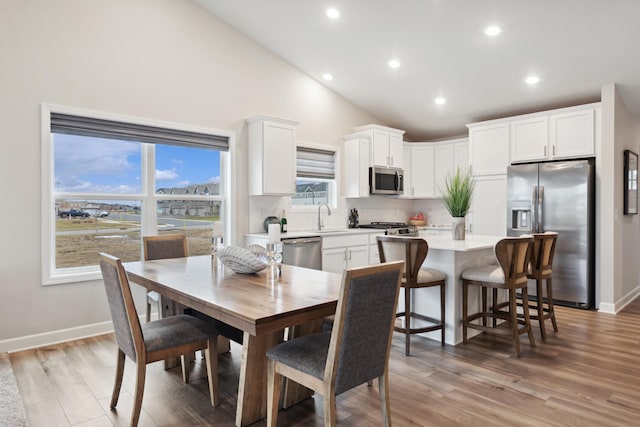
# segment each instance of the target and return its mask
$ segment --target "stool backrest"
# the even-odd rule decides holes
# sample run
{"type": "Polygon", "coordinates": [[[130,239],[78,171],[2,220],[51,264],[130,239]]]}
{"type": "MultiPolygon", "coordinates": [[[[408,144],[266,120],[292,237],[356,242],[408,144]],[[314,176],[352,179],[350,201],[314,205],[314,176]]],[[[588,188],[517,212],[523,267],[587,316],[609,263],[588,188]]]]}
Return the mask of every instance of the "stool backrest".
{"type": "Polygon", "coordinates": [[[499,263],[504,273],[505,279],[505,285],[510,286],[517,287],[527,283],[527,274],[530,260],[531,248],[533,241],[533,237],[529,235],[525,235],[518,237],[511,237],[505,238],[496,243],[494,250],[499,263]]]}
{"type": "Polygon", "coordinates": [[[419,271],[428,253],[428,245],[427,241],[421,238],[413,237],[377,236],[377,244],[381,263],[392,261],[401,260],[405,261],[404,276],[407,283],[416,283],[419,271]]]}
{"type": "Polygon", "coordinates": [[[552,271],[552,265],[558,233],[556,232],[546,232],[533,234],[534,241],[533,242],[531,257],[531,267],[530,276],[535,277],[546,277],[551,275],[552,271]]]}

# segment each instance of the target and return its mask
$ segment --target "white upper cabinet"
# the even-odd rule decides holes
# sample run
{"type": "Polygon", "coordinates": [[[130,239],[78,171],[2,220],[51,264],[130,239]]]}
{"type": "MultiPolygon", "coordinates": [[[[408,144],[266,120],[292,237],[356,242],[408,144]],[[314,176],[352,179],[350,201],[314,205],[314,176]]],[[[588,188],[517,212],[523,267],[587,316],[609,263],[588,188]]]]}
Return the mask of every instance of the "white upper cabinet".
{"type": "Polygon", "coordinates": [[[403,137],[404,131],[378,125],[371,124],[354,128],[357,133],[363,133],[370,136],[371,141],[370,158],[370,166],[377,166],[403,168],[403,137]]]}
{"type": "Polygon", "coordinates": [[[460,139],[459,142],[454,142],[454,170],[459,167],[461,171],[466,171],[469,167],[469,148],[468,139],[460,139]]]}
{"type": "Polygon", "coordinates": [[[296,127],[298,122],[266,116],[255,116],[247,119],[248,127],[248,161],[249,195],[289,195],[295,193],[296,172],[295,168],[296,146],[296,127]]]}
{"type": "Polygon", "coordinates": [[[470,163],[472,170],[474,176],[485,175],[506,174],[509,163],[509,124],[506,122],[482,124],[473,124],[467,125],[469,129],[469,145],[470,163]]]}
{"type": "Polygon", "coordinates": [[[547,112],[528,115],[520,119],[514,119],[510,121],[511,131],[511,163],[562,159],[595,156],[595,148],[594,105],[589,106],[575,107],[547,112]]]}
{"type": "Polygon", "coordinates": [[[434,144],[411,144],[411,180],[411,188],[405,188],[405,194],[409,192],[408,196],[414,198],[431,198],[435,197],[434,173],[435,153],[435,149],[434,144]]]}
{"type": "Polygon", "coordinates": [[[444,143],[440,144],[436,144],[434,155],[434,197],[441,197],[440,189],[444,188],[445,180],[448,174],[455,173],[454,156],[454,147],[452,143],[444,143]]]}
{"type": "Polygon", "coordinates": [[[345,158],[342,177],[343,185],[343,196],[350,198],[358,198],[369,197],[369,172],[370,150],[370,136],[363,133],[357,133],[344,136],[344,158],[345,158]]]}

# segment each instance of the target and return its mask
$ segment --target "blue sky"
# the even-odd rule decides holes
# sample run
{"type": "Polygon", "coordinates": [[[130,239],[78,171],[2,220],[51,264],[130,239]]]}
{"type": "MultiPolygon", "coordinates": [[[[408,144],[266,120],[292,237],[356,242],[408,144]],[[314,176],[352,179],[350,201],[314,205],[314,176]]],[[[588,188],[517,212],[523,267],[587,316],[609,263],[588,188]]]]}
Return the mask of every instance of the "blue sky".
{"type": "MultiPolygon", "coordinates": [[[[90,193],[90,192],[103,192],[123,194],[131,194],[140,192],[141,166],[141,144],[134,142],[59,134],[54,134],[55,165],[55,191],[90,193]]],[[[218,181],[220,173],[219,151],[164,145],[156,145],[156,188],[177,187],[184,187],[191,184],[199,184],[218,181]]]]}

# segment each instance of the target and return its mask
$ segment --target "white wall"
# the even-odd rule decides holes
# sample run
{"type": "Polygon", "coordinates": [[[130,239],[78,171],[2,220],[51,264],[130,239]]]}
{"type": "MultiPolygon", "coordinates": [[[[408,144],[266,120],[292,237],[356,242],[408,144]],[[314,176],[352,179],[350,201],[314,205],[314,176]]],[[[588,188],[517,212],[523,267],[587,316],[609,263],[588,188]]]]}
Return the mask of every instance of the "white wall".
{"type": "Polygon", "coordinates": [[[89,334],[96,330],[85,325],[107,326],[110,318],[101,282],[80,283],[42,287],[40,245],[41,241],[40,106],[43,102],[93,110],[194,125],[237,132],[237,163],[233,166],[238,178],[235,187],[237,220],[232,238],[236,240],[249,230],[246,172],[246,127],[243,120],[257,113],[298,120],[298,138],[319,143],[336,144],[354,127],[377,121],[372,117],[187,0],[119,0],[99,1],[73,0],[4,0],[0,9],[0,50],[3,60],[0,69],[0,114],[3,118],[0,165],[5,205],[1,211],[3,243],[0,248],[0,352],[36,344],[52,339],[45,333],[61,330],[53,339],[62,339],[89,334]]]}

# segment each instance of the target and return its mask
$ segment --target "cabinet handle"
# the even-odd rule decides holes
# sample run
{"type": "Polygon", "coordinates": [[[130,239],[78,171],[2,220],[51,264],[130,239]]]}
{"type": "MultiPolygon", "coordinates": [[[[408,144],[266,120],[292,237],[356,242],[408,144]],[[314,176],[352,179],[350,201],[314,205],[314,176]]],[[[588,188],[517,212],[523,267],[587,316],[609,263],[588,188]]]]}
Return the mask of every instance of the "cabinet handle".
{"type": "Polygon", "coordinates": [[[387,165],[390,165],[390,156],[387,156],[387,165]]]}
{"type": "Polygon", "coordinates": [[[548,156],[547,155],[547,148],[545,145],[544,150],[544,157],[548,156]]]}
{"type": "Polygon", "coordinates": [[[342,254],[344,255],[343,260],[344,261],[346,262],[347,260],[347,251],[345,248],[345,252],[342,254]]]}
{"type": "Polygon", "coordinates": [[[412,187],[412,196],[416,195],[415,194],[415,189],[416,188],[412,187]]]}
{"type": "Polygon", "coordinates": [[[347,259],[351,260],[352,256],[351,250],[348,250],[349,254],[349,258],[347,259]]]}
{"type": "Polygon", "coordinates": [[[553,145],[553,156],[557,155],[556,154],[556,147],[557,146],[553,145]]]}
{"type": "Polygon", "coordinates": [[[392,167],[394,163],[394,159],[392,155],[390,158],[391,159],[390,164],[392,167]]]}

